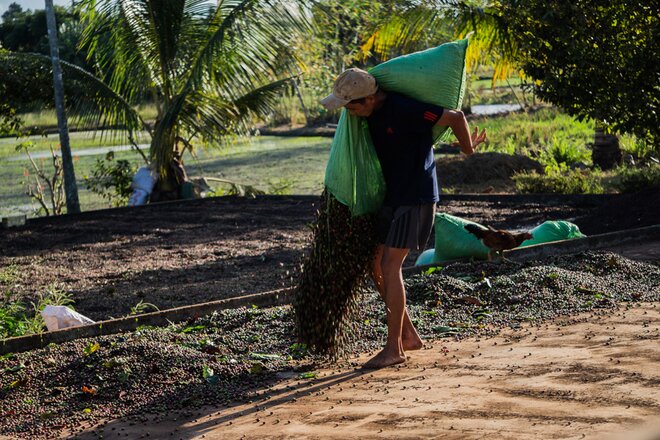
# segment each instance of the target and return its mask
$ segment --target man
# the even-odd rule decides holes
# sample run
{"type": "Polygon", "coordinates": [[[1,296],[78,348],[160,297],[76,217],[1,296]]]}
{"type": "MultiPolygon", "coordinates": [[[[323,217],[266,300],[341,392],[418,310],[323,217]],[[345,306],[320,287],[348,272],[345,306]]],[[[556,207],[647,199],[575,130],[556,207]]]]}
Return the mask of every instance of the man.
{"type": "Polygon", "coordinates": [[[420,102],[397,93],[389,92],[379,89],[375,77],[363,70],[351,67],[336,78],[332,94],[320,102],[328,109],[346,108],[351,115],[367,118],[370,132],[381,166],[386,184],[386,195],[383,206],[379,214],[378,230],[380,243],[375,254],[372,274],[376,287],[386,304],[388,332],[387,342],[383,350],[365,364],[366,368],[380,368],[405,362],[405,351],[421,349],[423,343],[406,310],[402,268],[404,260],[411,249],[423,250],[433,225],[435,205],[439,200],[439,194],[432,146],[433,142],[432,129],[435,125],[450,127],[458,140],[454,145],[460,146],[462,152],[468,155],[473,154],[477,146],[486,140],[486,130],[479,134],[477,126],[471,135],[465,115],[459,110],[451,110],[420,102]]]}

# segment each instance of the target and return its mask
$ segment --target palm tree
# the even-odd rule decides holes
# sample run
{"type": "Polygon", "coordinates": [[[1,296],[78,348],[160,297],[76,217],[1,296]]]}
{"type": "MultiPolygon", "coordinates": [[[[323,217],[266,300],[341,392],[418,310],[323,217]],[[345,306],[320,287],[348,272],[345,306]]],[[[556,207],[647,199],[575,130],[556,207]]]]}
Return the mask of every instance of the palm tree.
{"type": "MultiPolygon", "coordinates": [[[[82,0],[79,5],[84,27],[81,42],[96,70],[94,75],[68,63],[63,64],[69,110],[85,125],[121,126],[132,144],[137,130],[146,130],[151,137],[149,160],[160,172],[162,177],[171,174],[170,165],[174,156],[192,145],[195,140],[220,141],[228,135],[247,133],[255,117],[267,115],[278,97],[279,90],[291,80],[282,73],[296,71],[297,60],[288,43],[299,32],[308,30],[308,19],[300,3],[283,0],[220,0],[217,4],[208,0],[82,0]],[[156,122],[149,126],[135,110],[134,105],[147,99],[153,100],[157,108],[156,122]]],[[[7,66],[0,69],[0,75],[15,82],[20,80],[14,75],[18,71],[28,76],[22,79],[33,81],[43,74],[46,58],[38,55],[9,53],[2,55],[7,66]]]]}
{"type": "Polygon", "coordinates": [[[515,40],[510,37],[499,3],[486,0],[432,0],[426,2],[414,3],[380,27],[368,38],[362,47],[362,57],[375,55],[384,60],[388,59],[393,53],[405,53],[426,48],[439,42],[426,41],[435,29],[452,28],[457,39],[472,33],[465,61],[469,70],[485,64],[494,66],[493,81],[507,79],[516,69],[515,61],[517,50],[515,40]]]}

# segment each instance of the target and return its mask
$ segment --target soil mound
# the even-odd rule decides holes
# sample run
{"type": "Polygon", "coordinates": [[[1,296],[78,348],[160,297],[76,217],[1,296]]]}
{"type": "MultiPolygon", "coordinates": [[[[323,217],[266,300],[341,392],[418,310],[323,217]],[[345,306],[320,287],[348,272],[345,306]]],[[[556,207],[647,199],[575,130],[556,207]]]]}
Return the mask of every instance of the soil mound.
{"type": "Polygon", "coordinates": [[[440,185],[445,186],[484,183],[490,181],[510,180],[514,173],[525,171],[532,171],[543,172],[543,167],[539,162],[522,155],[511,155],[500,153],[489,152],[467,156],[445,157],[436,161],[436,170],[440,185]]]}

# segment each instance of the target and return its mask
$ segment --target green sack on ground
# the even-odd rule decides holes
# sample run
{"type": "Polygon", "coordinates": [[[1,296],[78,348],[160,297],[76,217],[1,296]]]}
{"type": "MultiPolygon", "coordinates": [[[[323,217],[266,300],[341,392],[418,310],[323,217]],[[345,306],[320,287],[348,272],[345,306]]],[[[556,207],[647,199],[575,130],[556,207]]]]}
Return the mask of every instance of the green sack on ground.
{"type": "Polygon", "coordinates": [[[547,221],[529,231],[532,234],[533,238],[522,243],[520,247],[523,247],[538,244],[551,242],[555,241],[572,239],[585,237],[585,235],[581,233],[578,226],[567,221],[547,221]]]}
{"type": "Polygon", "coordinates": [[[489,250],[477,237],[465,229],[465,225],[470,224],[482,225],[470,221],[444,213],[437,213],[435,216],[435,257],[434,262],[442,262],[464,258],[487,259],[489,250]]]}
{"type": "MultiPolygon", "coordinates": [[[[381,205],[385,195],[385,184],[375,150],[371,140],[366,119],[349,115],[347,111],[343,109],[332,144],[325,177],[325,185],[333,196],[342,203],[348,206],[353,216],[375,212],[381,205]]],[[[444,44],[438,47],[396,58],[374,67],[370,71],[384,90],[398,92],[424,102],[452,109],[460,108],[464,94],[465,82],[465,53],[468,43],[466,39],[444,44]]],[[[434,140],[438,140],[446,133],[447,127],[434,127],[434,140]]]]}
{"type": "Polygon", "coordinates": [[[435,250],[433,249],[428,249],[424,251],[417,257],[414,265],[417,266],[423,265],[432,264],[435,262],[435,250]]]}
{"type": "MultiPolygon", "coordinates": [[[[483,225],[444,213],[437,213],[435,217],[435,245],[434,262],[445,262],[451,260],[470,258],[481,259],[487,259],[489,250],[479,239],[465,229],[465,225],[470,224],[483,225]]],[[[578,226],[567,221],[547,221],[529,231],[533,235],[532,239],[524,241],[518,248],[556,241],[573,239],[585,237],[579,230],[578,226]]]]}

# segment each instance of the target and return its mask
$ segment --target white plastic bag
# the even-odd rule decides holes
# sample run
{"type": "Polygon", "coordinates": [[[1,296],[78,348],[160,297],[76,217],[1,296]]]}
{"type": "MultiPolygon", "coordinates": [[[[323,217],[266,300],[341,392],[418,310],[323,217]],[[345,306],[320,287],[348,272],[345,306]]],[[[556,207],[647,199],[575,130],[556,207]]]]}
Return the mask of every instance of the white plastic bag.
{"type": "Polygon", "coordinates": [[[94,321],[79,313],[65,306],[57,306],[47,305],[41,313],[42,316],[46,324],[48,331],[91,324],[94,324],[94,321]]]}
{"type": "Polygon", "coordinates": [[[150,167],[144,166],[138,169],[132,180],[131,187],[134,189],[140,189],[145,191],[150,194],[151,193],[156,182],[158,177],[157,173],[153,172],[150,167]]]}
{"type": "Polygon", "coordinates": [[[128,206],[138,206],[143,205],[147,203],[149,197],[149,193],[141,189],[134,189],[128,201],[128,206]]]}
{"type": "Polygon", "coordinates": [[[137,206],[146,204],[158,178],[157,173],[153,172],[150,168],[145,166],[138,169],[132,180],[131,187],[133,190],[128,202],[128,206],[137,206]]]}

